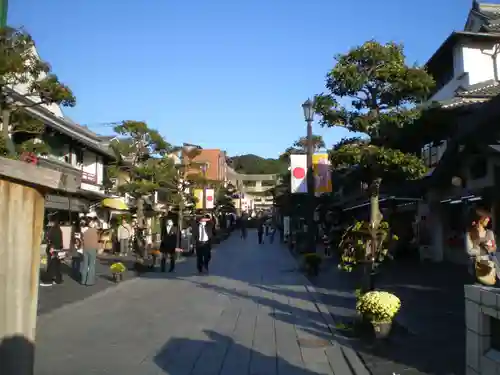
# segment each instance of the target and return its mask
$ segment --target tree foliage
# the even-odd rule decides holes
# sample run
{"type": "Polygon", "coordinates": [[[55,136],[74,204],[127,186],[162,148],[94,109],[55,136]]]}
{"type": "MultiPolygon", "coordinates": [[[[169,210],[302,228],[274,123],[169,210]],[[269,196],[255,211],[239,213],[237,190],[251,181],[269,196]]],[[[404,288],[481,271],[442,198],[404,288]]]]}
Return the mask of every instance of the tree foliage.
{"type": "MultiPolygon", "coordinates": [[[[305,154],[307,151],[307,137],[302,137],[295,141],[293,145],[285,150],[283,154],[280,155],[280,160],[284,161],[289,164],[290,155],[295,154],[305,154]]],[[[313,152],[317,152],[326,147],[325,143],[321,135],[313,135],[312,139],[313,145],[313,152]]]]}
{"type": "Polygon", "coordinates": [[[360,46],[353,48],[346,55],[337,55],[335,67],[327,74],[326,85],[328,92],[316,96],[315,101],[316,110],[321,116],[321,125],[329,127],[338,126],[366,136],[366,140],[361,138],[344,140],[330,151],[333,167],[355,167],[361,169],[367,182],[379,181],[388,178],[418,178],[425,172],[425,168],[417,156],[405,153],[395,148],[387,147],[402,128],[412,125],[422,113],[416,105],[427,98],[434,85],[433,79],[423,68],[406,64],[402,45],[394,43],[381,44],[375,41],[369,41],[360,46]],[[339,99],[350,99],[350,106],[339,105],[339,99]]]}
{"type": "MultiPolygon", "coordinates": [[[[361,133],[364,137],[344,139],[329,152],[333,168],[355,170],[359,179],[369,184],[370,202],[370,220],[367,224],[370,239],[366,259],[374,267],[376,258],[382,242],[378,235],[383,218],[379,208],[379,191],[382,181],[413,179],[421,177],[426,170],[419,156],[403,152],[394,141],[402,129],[412,126],[421,115],[421,110],[417,105],[428,98],[435,81],[422,67],[406,65],[403,46],[395,43],[382,44],[372,40],[352,49],[345,54],[336,56],[336,63],[332,70],[327,74],[326,83],[327,92],[315,97],[315,108],[321,117],[321,125],[329,127],[342,127],[352,132],[361,133]],[[351,104],[341,106],[340,101],[351,104]]],[[[364,290],[374,288],[366,268],[364,290]]]]}
{"type": "Polygon", "coordinates": [[[282,160],[269,158],[267,159],[261,157],[253,154],[245,154],[247,155],[235,156],[228,159],[228,163],[232,166],[235,171],[244,174],[279,174],[285,172],[289,166],[282,160]]]}
{"type": "Polygon", "coordinates": [[[167,189],[176,189],[172,185],[175,181],[177,173],[173,160],[169,155],[174,149],[156,130],[150,129],[146,123],[138,121],[124,121],[113,129],[120,137],[111,142],[111,147],[117,156],[118,162],[109,168],[110,177],[121,178],[121,183],[116,187],[117,191],[122,194],[126,193],[135,198],[139,199],[154,192],[160,188],[167,189]]]}
{"type": "Polygon", "coordinates": [[[235,206],[233,202],[233,196],[234,190],[228,188],[223,186],[219,186],[219,187],[215,189],[215,210],[218,212],[235,212],[235,206]]]}
{"type": "Polygon", "coordinates": [[[44,125],[42,121],[35,119],[26,112],[26,108],[44,105],[55,104],[72,107],[76,104],[76,100],[71,90],[65,85],[60,82],[56,75],[52,73],[48,63],[40,59],[36,52],[34,42],[30,35],[22,29],[6,27],[0,29],[0,110],[3,124],[9,124],[8,128],[4,127],[4,130],[0,136],[0,155],[12,155],[15,151],[10,143],[9,135],[19,135],[18,139],[22,140],[17,151],[41,152],[46,150],[41,140],[36,138],[44,131],[44,125]]]}

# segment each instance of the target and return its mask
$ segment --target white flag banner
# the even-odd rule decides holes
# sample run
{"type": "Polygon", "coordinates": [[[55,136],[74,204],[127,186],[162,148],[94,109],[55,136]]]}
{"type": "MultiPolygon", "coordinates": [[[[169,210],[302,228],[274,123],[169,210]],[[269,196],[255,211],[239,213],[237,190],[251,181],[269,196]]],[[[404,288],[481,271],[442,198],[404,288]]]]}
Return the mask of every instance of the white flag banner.
{"type": "Polygon", "coordinates": [[[291,193],[307,193],[307,155],[293,155],[293,153],[290,157],[291,171],[291,193]]]}
{"type": "Polygon", "coordinates": [[[205,189],[205,193],[206,203],[205,208],[208,209],[213,209],[214,207],[214,203],[215,199],[214,194],[214,189],[205,189]]]}

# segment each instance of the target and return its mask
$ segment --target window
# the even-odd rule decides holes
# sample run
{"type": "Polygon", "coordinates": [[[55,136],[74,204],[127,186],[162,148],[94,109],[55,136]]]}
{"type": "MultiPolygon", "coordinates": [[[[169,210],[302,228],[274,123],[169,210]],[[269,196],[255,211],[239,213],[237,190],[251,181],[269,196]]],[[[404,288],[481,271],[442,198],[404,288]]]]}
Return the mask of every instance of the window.
{"type": "Polygon", "coordinates": [[[75,147],[74,152],[75,157],[75,161],[76,165],[82,165],[83,163],[84,157],[84,153],[83,149],[79,147],[75,147]]]}

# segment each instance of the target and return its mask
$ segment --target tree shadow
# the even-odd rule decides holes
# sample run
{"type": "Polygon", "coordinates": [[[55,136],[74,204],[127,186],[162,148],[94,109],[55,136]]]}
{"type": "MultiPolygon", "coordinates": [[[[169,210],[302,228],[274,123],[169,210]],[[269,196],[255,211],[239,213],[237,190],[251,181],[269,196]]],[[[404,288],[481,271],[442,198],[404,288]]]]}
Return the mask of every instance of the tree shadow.
{"type": "Polygon", "coordinates": [[[23,336],[17,335],[15,336],[7,337],[0,341],[0,374],[5,375],[33,375],[34,355],[35,351],[34,347],[34,343],[23,336]]]}
{"type": "Polygon", "coordinates": [[[231,337],[209,330],[204,331],[210,341],[195,340],[182,338],[174,338],[169,340],[154,357],[154,363],[168,375],[223,375],[248,374],[306,375],[318,375],[318,373],[303,368],[300,358],[297,358],[297,363],[293,364],[278,356],[265,355],[245,346],[237,342],[231,337]]]}
{"type": "Polygon", "coordinates": [[[190,280],[190,282],[201,288],[212,290],[220,294],[233,298],[248,299],[259,305],[268,307],[272,312],[272,316],[276,319],[282,320],[283,322],[295,325],[302,330],[312,334],[319,338],[326,340],[332,339],[332,333],[329,331],[328,326],[321,313],[317,310],[313,311],[290,305],[273,299],[241,292],[212,284],[190,280]]]}

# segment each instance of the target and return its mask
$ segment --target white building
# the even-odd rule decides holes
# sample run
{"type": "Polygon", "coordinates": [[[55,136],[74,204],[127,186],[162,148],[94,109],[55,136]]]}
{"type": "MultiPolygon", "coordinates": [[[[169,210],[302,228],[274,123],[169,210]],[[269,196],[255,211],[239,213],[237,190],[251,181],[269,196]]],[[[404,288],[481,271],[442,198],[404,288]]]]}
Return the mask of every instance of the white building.
{"type": "MultiPolygon", "coordinates": [[[[431,175],[445,153],[448,144],[461,123],[465,119],[483,104],[500,93],[499,77],[500,27],[500,4],[480,4],[474,0],[463,31],[453,31],[427,62],[426,67],[436,80],[436,88],[428,102],[438,102],[448,117],[446,122],[455,124],[443,131],[443,140],[425,146],[421,151],[431,175]]],[[[437,261],[467,262],[467,258],[461,239],[463,235],[463,220],[469,207],[481,201],[486,190],[494,188],[500,164],[499,149],[496,140],[492,140],[492,144],[476,150],[463,146],[463,152],[456,164],[455,180],[450,177],[449,186],[429,190],[424,202],[420,204],[416,221],[432,228],[429,245],[421,252],[422,257],[437,261]]],[[[495,228],[499,224],[495,219],[495,207],[492,207],[495,228]]]]}

